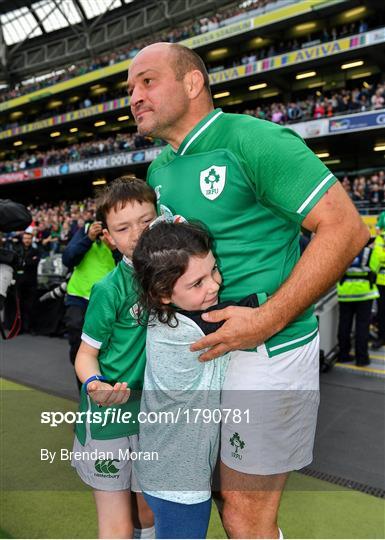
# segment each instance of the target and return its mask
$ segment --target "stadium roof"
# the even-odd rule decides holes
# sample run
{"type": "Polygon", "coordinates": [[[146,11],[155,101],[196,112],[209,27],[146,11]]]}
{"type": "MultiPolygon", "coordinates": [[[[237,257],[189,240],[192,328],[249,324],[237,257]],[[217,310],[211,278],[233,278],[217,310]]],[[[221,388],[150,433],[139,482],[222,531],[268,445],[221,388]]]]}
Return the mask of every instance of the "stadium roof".
{"type": "Polygon", "coordinates": [[[0,0],[0,21],[3,34],[6,45],[11,45],[25,40],[92,19],[108,11],[121,7],[122,5],[132,3],[133,0],[43,0],[36,1],[15,0],[0,0]]]}

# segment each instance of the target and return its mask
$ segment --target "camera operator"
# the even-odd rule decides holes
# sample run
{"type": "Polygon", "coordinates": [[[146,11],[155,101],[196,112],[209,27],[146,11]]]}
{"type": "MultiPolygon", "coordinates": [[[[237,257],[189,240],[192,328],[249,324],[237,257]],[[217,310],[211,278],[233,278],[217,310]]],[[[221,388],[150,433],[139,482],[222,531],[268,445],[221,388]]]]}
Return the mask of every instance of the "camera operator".
{"type": "MultiPolygon", "coordinates": [[[[97,221],[91,224],[87,224],[77,231],[63,253],[63,264],[73,271],[67,286],[66,307],[65,320],[70,348],[70,360],[73,365],[81,342],[81,334],[85,315],[92,286],[114,268],[120,254],[115,250],[113,255],[114,246],[110,245],[104,235],[101,221],[97,221]]],[[[80,390],[81,384],[78,380],[78,385],[80,390]]]]}
{"type": "Polygon", "coordinates": [[[31,331],[31,327],[33,308],[37,292],[37,270],[40,257],[38,249],[32,246],[33,236],[31,232],[24,231],[20,242],[13,247],[18,257],[16,273],[17,274],[16,285],[20,301],[21,324],[21,333],[27,333],[31,331]]]}
{"type": "MultiPolygon", "coordinates": [[[[23,230],[31,223],[32,217],[29,211],[22,205],[7,199],[0,199],[0,232],[11,232],[17,230],[23,230]]],[[[9,249],[0,246],[0,312],[3,312],[4,304],[8,289],[12,282],[15,268],[17,267],[17,256],[15,252],[9,249]]],[[[18,324],[12,326],[8,338],[13,337],[18,333],[18,324]]],[[[6,339],[5,333],[2,325],[2,321],[0,316],[0,328],[3,338],[6,339]]],[[[14,322],[20,322],[17,306],[16,307],[16,317],[14,322]]]]}

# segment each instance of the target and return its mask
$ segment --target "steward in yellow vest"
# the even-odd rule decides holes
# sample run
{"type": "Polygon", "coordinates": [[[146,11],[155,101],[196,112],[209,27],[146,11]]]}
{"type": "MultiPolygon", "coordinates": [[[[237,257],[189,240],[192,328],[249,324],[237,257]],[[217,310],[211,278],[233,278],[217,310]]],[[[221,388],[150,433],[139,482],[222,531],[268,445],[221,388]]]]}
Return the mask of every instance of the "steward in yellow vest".
{"type": "Polygon", "coordinates": [[[372,345],[373,349],[378,349],[384,345],[385,345],[385,228],[382,233],[376,237],[374,244],[372,257],[371,258],[371,266],[377,275],[376,283],[379,291],[378,308],[378,338],[372,345]]]}
{"type": "Polygon", "coordinates": [[[339,325],[338,332],[339,354],[339,362],[349,362],[355,360],[357,366],[364,366],[370,363],[368,351],[369,331],[372,306],[373,300],[379,297],[379,293],[376,285],[376,275],[373,269],[372,260],[373,252],[371,248],[365,247],[353,261],[337,285],[338,298],[339,304],[339,325]],[[355,317],[355,356],[350,355],[352,325],[355,317]]]}

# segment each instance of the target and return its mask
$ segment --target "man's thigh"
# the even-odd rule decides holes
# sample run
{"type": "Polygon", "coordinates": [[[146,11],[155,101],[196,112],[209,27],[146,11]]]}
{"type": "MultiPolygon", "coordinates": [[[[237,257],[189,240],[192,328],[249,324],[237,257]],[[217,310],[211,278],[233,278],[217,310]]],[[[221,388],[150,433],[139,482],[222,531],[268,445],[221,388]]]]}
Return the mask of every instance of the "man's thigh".
{"type": "Polygon", "coordinates": [[[271,475],[253,475],[236,471],[228,467],[221,462],[219,468],[219,472],[221,489],[219,493],[221,499],[228,502],[242,500],[244,505],[249,501],[254,504],[259,501],[266,503],[271,500],[272,507],[275,507],[275,502],[279,502],[280,497],[290,473],[286,473],[271,475]]]}
{"type": "MultiPolygon", "coordinates": [[[[311,463],[319,401],[319,345],[318,337],[308,344],[280,355],[269,358],[264,347],[260,348],[256,354],[237,350],[232,356],[222,395],[221,462],[229,468],[248,475],[278,475],[302,468],[311,463]]],[[[233,490],[243,490],[242,486],[233,485],[233,490]]],[[[241,477],[234,476],[234,481],[241,481],[241,477]]]]}

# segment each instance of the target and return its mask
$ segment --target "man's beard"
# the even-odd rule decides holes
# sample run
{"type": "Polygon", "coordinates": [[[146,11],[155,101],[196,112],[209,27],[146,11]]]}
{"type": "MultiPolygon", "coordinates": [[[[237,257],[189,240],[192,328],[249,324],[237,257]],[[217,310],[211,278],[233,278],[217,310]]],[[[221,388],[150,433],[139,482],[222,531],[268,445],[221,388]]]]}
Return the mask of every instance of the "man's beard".
{"type": "Polygon", "coordinates": [[[170,127],[169,123],[160,124],[158,121],[151,126],[137,125],[139,135],[146,137],[156,138],[163,139],[165,133],[167,133],[170,127]]]}
{"type": "Polygon", "coordinates": [[[153,129],[149,128],[150,127],[141,126],[137,124],[137,127],[139,135],[146,137],[149,136],[153,137],[153,129]]]}
{"type": "Polygon", "coordinates": [[[155,138],[164,140],[164,141],[168,142],[168,136],[174,132],[175,126],[184,113],[184,109],[181,107],[178,109],[174,109],[170,117],[161,117],[153,118],[153,122],[151,126],[137,125],[138,133],[142,136],[155,138]]]}

